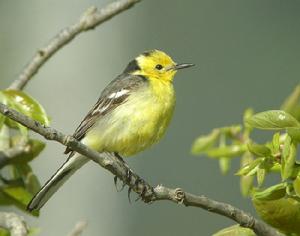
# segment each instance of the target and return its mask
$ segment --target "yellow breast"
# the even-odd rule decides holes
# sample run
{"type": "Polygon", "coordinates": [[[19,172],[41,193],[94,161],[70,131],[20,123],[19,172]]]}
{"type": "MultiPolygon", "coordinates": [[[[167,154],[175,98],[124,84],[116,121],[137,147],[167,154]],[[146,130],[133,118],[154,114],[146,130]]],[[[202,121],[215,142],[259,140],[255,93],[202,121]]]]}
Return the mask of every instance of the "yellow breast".
{"type": "Polygon", "coordinates": [[[131,156],[145,149],[158,141],[163,136],[170,121],[173,113],[175,102],[174,90],[172,84],[168,82],[163,82],[155,79],[130,95],[127,101],[117,107],[110,113],[102,117],[94,128],[89,132],[84,141],[84,143],[100,151],[117,152],[124,156],[131,156]]]}

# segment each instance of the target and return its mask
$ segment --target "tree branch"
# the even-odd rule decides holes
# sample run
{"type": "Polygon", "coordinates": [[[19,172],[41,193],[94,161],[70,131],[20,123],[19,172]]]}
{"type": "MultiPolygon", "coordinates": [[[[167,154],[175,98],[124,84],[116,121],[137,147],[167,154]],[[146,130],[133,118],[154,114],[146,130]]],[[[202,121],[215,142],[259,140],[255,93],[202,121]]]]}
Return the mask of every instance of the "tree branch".
{"type": "Polygon", "coordinates": [[[7,229],[10,233],[11,236],[25,236],[28,234],[28,230],[25,222],[23,218],[14,213],[10,212],[0,212],[0,227],[7,229]]]}
{"type": "Polygon", "coordinates": [[[41,49],[36,52],[32,59],[28,64],[23,70],[17,79],[10,85],[10,89],[22,90],[26,85],[31,78],[35,75],[43,64],[54,54],[61,48],[67,44],[72,40],[79,34],[85,31],[93,29],[97,26],[129,8],[141,0],[120,0],[112,3],[106,6],[99,10],[95,7],[91,7],[84,12],[80,18],[78,22],[64,29],[51,40],[48,45],[41,49]]]}
{"type": "Polygon", "coordinates": [[[56,141],[89,158],[97,163],[123,181],[127,185],[129,186],[129,194],[131,189],[132,190],[141,196],[142,200],[147,203],[162,200],[169,200],[176,203],[181,203],[187,206],[192,206],[201,208],[227,217],[235,221],[244,227],[252,229],[257,235],[264,236],[277,236],[282,235],[268,225],[261,221],[256,219],[248,213],[245,212],[229,204],[215,201],[203,196],[197,196],[179,189],[171,189],[160,185],[154,188],[143,180],[128,167],[126,163],[112,155],[99,153],[91,149],[77,141],[72,136],[68,136],[50,127],[46,127],[24,115],[0,103],[0,113],[20,123],[30,129],[43,136],[47,139],[56,141]]]}

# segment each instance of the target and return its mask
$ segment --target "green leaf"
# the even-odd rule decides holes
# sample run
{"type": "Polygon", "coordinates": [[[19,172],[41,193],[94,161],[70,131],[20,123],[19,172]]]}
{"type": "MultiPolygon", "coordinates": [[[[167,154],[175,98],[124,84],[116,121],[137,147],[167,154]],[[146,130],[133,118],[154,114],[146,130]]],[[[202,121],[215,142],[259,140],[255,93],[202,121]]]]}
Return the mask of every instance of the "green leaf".
{"type": "Polygon", "coordinates": [[[32,227],[30,228],[29,229],[28,236],[35,236],[40,234],[41,230],[40,228],[32,227]]]}
{"type": "Polygon", "coordinates": [[[5,125],[3,125],[0,130],[0,150],[5,150],[10,148],[10,137],[9,128],[5,125]]]}
{"type": "Polygon", "coordinates": [[[28,191],[32,194],[36,194],[41,187],[38,178],[34,175],[32,170],[30,166],[29,165],[24,163],[25,164],[20,164],[14,165],[14,166],[16,170],[19,174],[23,180],[25,186],[28,191]]]}
{"type": "Polygon", "coordinates": [[[293,92],[292,93],[284,102],[281,108],[283,110],[292,115],[297,119],[299,120],[300,118],[300,109],[299,105],[300,101],[300,85],[297,85],[293,92]]]}
{"type": "Polygon", "coordinates": [[[34,175],[31,171],[27,176],[25,184],[27,189],[30,193],[35,194],[41,189],[41,186],[39,181],[36,175],[34,175]]]}
{"type": "Polygon", "coordinates": [[[210,134],[198,137],[194,142],[192,146],[192,154],[196,155],[204,152],[208,149],[212,147],[216,142],[220,134],[220,130],[218,129],[214,129],[210,134]]]}
{"type": "Polygon", "coordinates": [[[300,128],[288,128],[287,131],[288,135],[292,138],[293,141],[300,143],[300,128]]]}
{"type": "Polygon", "coordinates": [[[10,236],[10,232],[9,231],[5,229],[0,227],[0,236],[10,236]]]}
{"type": "Polygon", "coordinates": [[[0,114],[0,129],[1,129],[5,121],[6,117],[4,115],[0,114]]]}
{"type": "Polygon", "coordinates": [[[229,137],[233,139],[237,138],[237,137],[241,131],[242,129],[241,125],[230,125],[232,126],[227,126],[220,128],[219,128],[222,134],[223,134],[227,137],[229,137]]]}
{"type": "MultiPolygon", "coordinates": [[[[34,139],[29,139],[26,144],[24,148],[26,150],[23,152],[19,154],[21,155],[16,155],[10,162],[10,164],[15,164],[26,163],[32,160],[36,157],[42,152],[45,147],[45,143],[41,141],[34,139]]],[[[12,146],[19,145],[20,145],[20,137],[16,136],[12,139],[12,146]]]]}
{"type": "Polygon", "coordinates": [[[254,177],[255,176],[241,176],[240,179],[240,188],[241,194],[245,197],[249,196],[253,187],[254,177]]]}
{"type": "Polygon", "coordinates": [[[263,182],[264,182],[266,174],[266,169],[262,168],[259,167],[257,170],[257,182],[259,187],[262,186],[263,182]]]}
{"type": "Polygon", "coordinates": [[[213,148],[207,151],[206,153],[209,157],[216,158],[220,158],[225,157],[230,158],[239,156],[243,154],[247,149],[246,145],[242,145],[232,144],[234,145],[230,145],[222,147],[213,148]]]}
{"type": "Polygon", "coordinates": [[[11,197],[9,197],[1,191],[0,192],[0,206],[7,206],[13,204],[13,203],[10,198],[11,197]]]}
{"type": "Polygon", "coordinates": [[[249,151],[253,154],[259,157],[267,157],[271,155],[271,150],[267,147],[264,145],[257,144],[249,142],[247,146],[249,151]]]}
{"type": "Polygon", "coordinates": [[[34,99],[25,93],[21,91],[17,90],[6,90],[2,91],[2,93],[6,97],[8,101],[8,105],[13,106],[18,111],[41,123],[47,126],[49,125],[49,120],[47,115],[43,107],[34,99]]]}
{"type": "Polygon", "coordinates": [[[263,201],[265,200],[252,199],[254,205],[256,210],[259,215],[265,222],[278,229],[287,235],[293,236],[299,235],[300,229],[300,203],[296,200],[292,198],[288,197],[284,197],[277,200],[271,200],[263,201]]]}
{"type": "Polygon", "coordinates": [[[240,169],[236,174],[237,175],[242,175],[240,176],[245,175],[250,176],[255,174],[256,173],[259,166],[263,161],[265,159],[261,158],[258,158],[254,160],[248,164],[247,164],[241,168],[240,169]]]}
{"type": "MultiPolygon", "coordinates": [[[[242,175],[240,178],[240,188],[241,192],[244,197],[249,196],[249,195],[251,192],[253,185],[254,176],[246,176],[242,175]]],[[[241,166],[244,166],[250,164],[253,160],[253,156],[248,152],[247,152],[242,156],[241,161],[241,166]]]]}
{"type": "Polygon", "coordinates": [[[238,225],[234,225],[223,229],[212,235],[213,236],[256,236],[256,235],[251,229],[242,227],[238,225]]]}
{"type": "Polygon", "coordinates": [[[248,119],[253,116],[254,112],[252,108],[249,108],[245,110],[243,115],[243,119],[244,125],[246,129],[250,129],[251,131],[251,126],[248,125],[247,122],[248,119]]]}
{"type": "Polygon", "coordinates": [[[291,141],[291,137],[289,136],[287,136],[285,140],[283,149],[282,154],[282,160],[281,158],[282,164],[282,169],[281,176],[282,174],[282,179],[285,180],[293,175],[295,162],[296,156],[296,145],[291,141]]]}
{"type": "Polygon", "coordinates": [[[293,182],[293,187],[295,192],[298,197],[300,197],[300,176],[298,175],[293,182]]]}
{"type": "Polygon", "coordinates": [[[2,191],[9,196],[21,204],[25,208],[30,201],[33,196],[27,190],[22,187],[18,186],[8,186],[10,187],[6,187],[2,188],[2,191]]]}
{"type": "MultiPolygon", "coordinates": [[[[9,197],[14,202],[16,206],[25,211],[26,211],[27,204],[29,203],[33,196],[30,192],[27,191],[24,187],[18,186],[7,186],[9,187],[5,187],[1,188],[1,191],[9,197]]],[[[36,216],[40,213],[37,211],[35,211],[31,213],[32,215],[36,216]]]]}
{"type": "Polygon", "coordinates": [[[252,127],[260,129],[265,129],[278,130],[293,127],[300,127],[300,123],[291,115],[283,111],[279,110],[269,110],[271,111],[260,112],[262,113],[257,113],[251,117],[247,119],[246,123],[252,127]]]}
{"type": "MultiPolygon", "coordinates": [[[[219,166],[222,174],[227,174],[230,168],[230,160],[228,158],[224,157],[220,157],[219,162],[219,166]]],[[[219,147],[221,148],[222,146],[222,148],[226,147],[226,133],[224,132],[222,132],[220,136],[219,147]]]]}
{"type": "Polygon", "coordinates": [[[275,155],[279,153],[280,151],[280,134],[281,133],[277,132],[273,135],[272,142],[272,151],[273,155],[275,155]]]}
{"type": "Polygon", "coordinates": [[[28,164],[24,163],[26,164],[16,164],[12,166],[13,174],[14,178],[17,178],[22,180],[21,185],[26,188],[26,190],[33,194],[37,193],[38,191],[41,187],[40,183],[38,179],[33,173],[31,168],[28,164]]]}
{"type": "Polygon", "coordinates": [[[225,175],[226,174],[227,174],[230,168],[230,164],[231,160],[225,157],[223,157],[219,159],[219,164],[221,172],[221,173],[225,175]]]}
{"type": "Polygon", "coordinates": [[[276,185],[275,185],[268,188],[262,191],[258,191],[254,192],[252,196],[254,199],[263,200],[274,200],[282,198],[286,195],[286,183],[281,183],[276,185]]]}

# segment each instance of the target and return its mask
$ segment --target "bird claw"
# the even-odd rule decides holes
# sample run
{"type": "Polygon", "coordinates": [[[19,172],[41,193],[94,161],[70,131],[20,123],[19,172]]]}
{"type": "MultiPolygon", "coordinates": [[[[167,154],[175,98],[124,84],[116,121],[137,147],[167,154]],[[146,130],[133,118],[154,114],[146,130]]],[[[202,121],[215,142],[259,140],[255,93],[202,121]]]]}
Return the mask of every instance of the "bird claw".
{"type": "MultiPolygon", "coordinates": [[[[133,190],[138,193],[138,197],[135,200],[135,202],[139,201],[140,199],[146,203],[151,203],[151,197],[145,195],[149,192],[149,188],[145,181],[139,177],[133,174],[132,170],[131,170],[127,164],[123,159],[118,153],[114,153],[115,156],[127,167],[125,179],[121,180],[123,181],[123,184],[121,188],[118,188],[118,183],[117,185],[118,179],[118,177],[116,176],[114,177],[114,181],[117,191],[119,192],[123,190],[126,184],[130,185],[128,189],[128,199],[131,204],[131,200],[130,195],[132,191],[133,190]],[[133,185],[131,184],[133,176],[134,178],[135,176],[135,180],[133,185]]],[[[152,187],[150,188],[151,192],[154,193],[154,191],[152,187]]]]}
{"type": "Polygon", "coordinates": [[[117,192],[121,192],[124,188],[126,184],[123,182],[122,181],[122,185],[119,189],[118,184],[118,178],[116,175],[114,178],[114,184],[117,192]]]}
{"type": "Polygon", "coordinates": [[[128,189],[128,199],[130,204],[131,204],[131,200],[130,196],[132,189],[130,186],[128,189]]]}

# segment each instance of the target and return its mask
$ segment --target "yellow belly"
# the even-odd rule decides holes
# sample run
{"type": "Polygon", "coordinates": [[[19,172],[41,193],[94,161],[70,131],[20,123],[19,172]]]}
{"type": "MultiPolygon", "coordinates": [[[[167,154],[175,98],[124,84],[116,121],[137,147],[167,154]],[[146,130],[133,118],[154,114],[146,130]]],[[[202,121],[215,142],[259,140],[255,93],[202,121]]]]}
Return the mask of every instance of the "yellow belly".
{"type": "Polygon", "coordinates": [[[83,143],[101,152],[105,151],[110,152],[117,152],[123,156],[130,156],[142,151],[160,140],[165,132],[173,113],[175,101],[173,86],[170,84],[166,84],[162,83],[155,87],[155,89],[144,88],[130,95],[127,101],[117,107],[113,111],[102,117],[86,136],[83,140],[83,143]]]}

